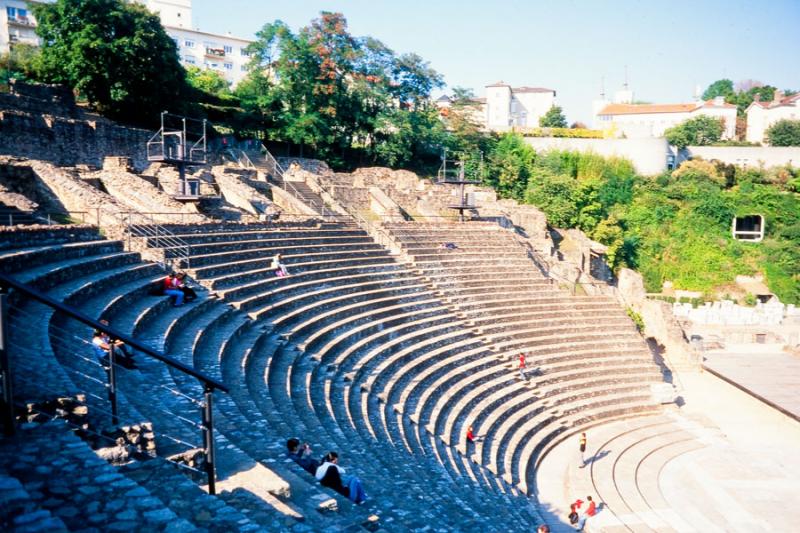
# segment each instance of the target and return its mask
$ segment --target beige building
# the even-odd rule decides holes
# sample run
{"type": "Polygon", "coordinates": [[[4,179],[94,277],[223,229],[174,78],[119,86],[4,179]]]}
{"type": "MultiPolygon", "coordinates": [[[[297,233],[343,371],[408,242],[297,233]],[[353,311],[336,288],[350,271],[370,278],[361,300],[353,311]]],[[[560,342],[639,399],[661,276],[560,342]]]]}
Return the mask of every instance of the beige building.
{"type": "Polygon", "coordinates": [[[783,119],[800,120],[800,93],[786,97],[780,91],[776,91],[773,101],[763,102],[758,99],[754,100],[746,110],[747,121],[746,140],[750,142],[766,144],[765,134],[768,128],[776,122],[783,119]]]}
{"type": "MultiPolygon", "coordinates": [[[[556,91],[551,89],[525,86],[514,88],[501,81],[494,84],[486,86],[486,98],[473,98],[465,108],[469,110],[472,119],[486,130],[493,131],[508,131],[514,129],[534,128],[539,126],[539,120],[555,103],[556,91]]],[[[436,100],[436,105],[446,114],[446,110],[452,106],[452,99],[445,95],[436,100]]]]}
{"type": "Polygon", "coordinates": [[[22,0],[0,0],[0,53],[8,53],[13,46],[17,44],[27,44],[37,46],[39,42],[38,37],[35,32],[36,22],[29,6],[30,2],[22,0]]]}
{"type": "Polygon", "coordinates": [[[731,139],[735,137],[736,117],[736,105],[725,103],[722,96],[711,100],[679,104],[636,104],[628,102],[619,102],[611,103],[601,100],[595,102],[593,128],[605,131],[612,137],[638,138],[655,137],[663,137],[666,130],[689,119],[704,115],[724,119],[723,139],[731,139]]]}

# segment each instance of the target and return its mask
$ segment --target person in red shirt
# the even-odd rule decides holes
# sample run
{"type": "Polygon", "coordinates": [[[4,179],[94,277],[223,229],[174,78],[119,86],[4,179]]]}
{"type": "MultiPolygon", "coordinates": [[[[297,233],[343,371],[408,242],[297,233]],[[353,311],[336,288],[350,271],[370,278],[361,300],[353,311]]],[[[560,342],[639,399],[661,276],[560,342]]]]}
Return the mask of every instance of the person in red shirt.
{"type": "Polygon", "coordinates": [[[587,505],[584,511],[580,514],[578,522],[576,526],[576,531],[582,531],[585,526],[586,522],[589,517],[595,516],[597,512],[596,505],[591,496],[587,496],[587,505]]]}
{"type": "Polygon", "coordinates": [[[467,430],[466,437],[467,442],[470,443],[474,443],[475,441],[475,437],[472,426],[469,426],[467,430]]]}
{"type": "Polygon", "coordinates": [[[578,498],[575,502],[570,505],[570,509],[571,511],[568,518],[570,523],[577,526],[579,519],[579,515],[581,507],[583,501],[578,498]]]}
{"type": "Polygon", "coordinates": [[[522,378],[525,379],[526,377],[525,373],[526,367],[526,361],[525,354],[520,352],[519,357],[519,371],[522,378]]]}

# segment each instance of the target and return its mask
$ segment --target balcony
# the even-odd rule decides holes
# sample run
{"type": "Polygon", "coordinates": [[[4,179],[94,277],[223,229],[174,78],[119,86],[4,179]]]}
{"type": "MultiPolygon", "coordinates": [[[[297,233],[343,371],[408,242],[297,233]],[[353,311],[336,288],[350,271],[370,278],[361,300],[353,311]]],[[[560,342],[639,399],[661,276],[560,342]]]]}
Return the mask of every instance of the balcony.
{"type": "Polygon", "coordinates": [[[20,26],[32,28],[36,26],[35,22],[31,18],[23,16],[16,16],[12,17],[8,16],[8,24],[14,26],[20,26]]]}
{"type": "Polygon", "coordinates": [[[205,52],[205,57],[217,59],[221,58],[225,58],[226,54],[223,48],[214,48],[206,47],[205,52]]]}
{"type": "Polygon", "coordinates": [[[37,36],[35,34],[31,35],[23,35],[9,34],[9,45],[13,46],[17,44],[24,44],[36,46],[39,44],[37,36]]]}

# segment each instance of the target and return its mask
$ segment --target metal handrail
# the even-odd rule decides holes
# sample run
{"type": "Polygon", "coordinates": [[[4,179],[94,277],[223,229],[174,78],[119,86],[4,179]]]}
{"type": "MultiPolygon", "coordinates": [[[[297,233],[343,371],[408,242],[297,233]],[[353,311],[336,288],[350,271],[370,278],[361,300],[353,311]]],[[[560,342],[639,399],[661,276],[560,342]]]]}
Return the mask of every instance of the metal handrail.
{"type": "Polygon", "coordinates": [[[49,226],[54,224],[52,217],[57,216],[62,216],[81,215],[81,223],[85,225],[87,216],[91,213],[88,211],[40,211],[26,212],[22,211],[18,213],[12,213],[12,212],[0,214],[0,217],[7,217],[9,225],[15,225],[13,221],[16,218],[33,218],[39,222],[49,226]]]}
{"type": "MultiPolygon", "coordinates": [[[[324,217],[329,217],[335,215],[323,204],[321,205],[313,199],[305,197],[294,185],[292,182],[284,179],[285,170],[262,142],[252,150],[258,150],[264,156],[265,164],[269,172],[275,176],[278,187],[285,190],[294,197],[303,202],[309,204],[324,217]]],[[[237,156],[233,148],[229,148],[230,152],[240,166],[247,169],[257,169],[257,166],[250,157],[246,150],[242,149],[236,149],[241,153],[241,157],[237,156]]]]}
{"type": "MultiPolygon", "coordinates": [[[[6,290],[13,289],[90,327],[108,334],[110,338],[119,340],[140,352],[200,381],[203,388],[202,419],[201,425],[203,436],[205,463],[205,470],[208,480],[208,489],[210,494],[216,494],[215,458],[215,444],[213,434],[213,394],[216,389],[226,393],[230,390],[221,382],[194,369],[171,357],[149,347],[132,337],[89,317],[83,313],[48,296],[34,288],[0,272],[0,287],[6,290]]],[[[13,433],[14,424],[13,401],[13,393],[11,389],[11,373],[8,362],[9,337],[6,322],[6,294],[0,293],[0,374],[3,389],[2,400],[4,425],[7,432],[13,433]]],[[[117,406],[115,367],[115,352],[113,343],[109,353],[108,375],[109,383],[109,398],[112,408],[112,419],[116,424],[117,406]]]]}
{"type": "Polygon", "coordinates": [[[152,349],[134,338],[111,327],[91,318],[72,307],[55,300],[34,288],[11,277],[6,274],[0,273],[0,285],[10,287],[42,303],[79,321],[88,326],[106,333],[112,338],[120,340],[139,351],[199,380],[203,385],[226,392],[230,391],[223,383],[198,371],[171,357],[152,349]]]}
{"type": "MultiPolygon", "coordinates": [[[[190,268],[190,245],[185,241],[163,226],[155,222],[153,215],[158,214],[168,214],[166,213],[141,213],[137,211],[118,211],[110,213],[121,225],[125,226],[128,237],[128,250],[130,250],[130,238],[134,237],[155,238],[156,247],[164,248],[168,247],[177,251],[177,258],[179,263],[183,262],[186,268],[190,268]],[[163,242],[167,246],[159,246],[163,242]],[[151,215],[148,220],[147,214],[151,215]]],[[[166,251],[164,254],[164,263],[167,263],[166,251]]]]}

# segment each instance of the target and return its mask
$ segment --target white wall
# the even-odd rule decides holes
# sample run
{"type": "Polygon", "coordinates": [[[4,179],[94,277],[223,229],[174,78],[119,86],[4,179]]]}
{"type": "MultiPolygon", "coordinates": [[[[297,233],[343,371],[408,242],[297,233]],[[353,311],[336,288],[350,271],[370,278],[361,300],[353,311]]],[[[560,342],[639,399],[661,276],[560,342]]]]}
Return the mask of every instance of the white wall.
{"type": "Polygon", "coordinates": [[[514,99],[519,102],[519,107],[517,112],[518,120],[515,120],[515,125],[531,128],[539,127],[539,120],[549,109],[555,105],[555,98],[553,92],[520,92],[514,94],[514,99]],[[520,116],[524,112],[524,119],[520,116]]]}
{"type": "Polygon", "coordinates": [[[487,128],[491,130],[502,131],[508,130],[510,126],[511,90],[509,86],[493,86],[486,88],[487,122],[487,128]]]}
{"type": "Polygon", "coordinates": [[[701,157],[706,160],[715,159],[730,164],[745,166],[764,166],[791,165],[795,167],[800,167],[800,147],[739,147],[689,146],[687,151],[691,157],[701,157]]]}
{"type": "Polygon", "coordinates": [[[542,137],[526,137],[525,141],[539,151],[544,151],[553,149],[562,150],[574,150],[584,152],[591,152],[604,156],[616,156],[630,159],[639,174],[648,175],[659,174],[666,169],[669,146],[664,138],[614,139],[585,139],[542,137]]]}
{"type": "MultiPolygon", "coordinates": [[[[702,107],[689,112],[657,113],[637,113],[613,115],[595,115],[593,122],[594,128],[605,130],[614,128],[619,135],[623,135],[628,138],[657,137],[663,137],[665,131],[689,119],[705,115],[724,119],[725,128],[721,138],[728,139],[733,138],[735,134],[736,118],[736,108],[702,107]]],[[[599,108],[599,101],[594,105],[599,108]]],[[[600,107],[595,113],[604,108],[600,107]]]]}
{"type": "Polygon", "coordinates": [[[765,134],[767,129],[773,124],[779,120],[785,119],[794,120],[800,120],[800,105],[796,101],[794,106],[782,106],[770,109],[765,109],[757,105],[752,105],[747,113],[747,123],[746,140],[750,142],[761,143],[766,143],[765,134]]]}
{"type": "Polygon", "coordinates": [[[190,29],[193,27],[192,22],[192,11],[191,0],[144,0],[145,6],[151,11],[159,15],[162,25],[190,29]]]}

